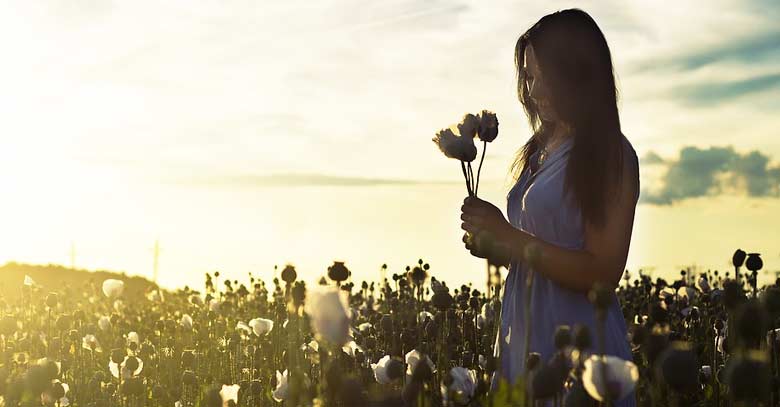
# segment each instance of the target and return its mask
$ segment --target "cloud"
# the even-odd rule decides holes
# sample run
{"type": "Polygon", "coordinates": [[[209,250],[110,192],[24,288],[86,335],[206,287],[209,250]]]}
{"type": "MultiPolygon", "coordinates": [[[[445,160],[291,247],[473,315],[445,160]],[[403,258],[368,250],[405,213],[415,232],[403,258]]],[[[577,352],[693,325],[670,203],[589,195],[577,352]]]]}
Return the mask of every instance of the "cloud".
{"type": "MultiPolygon", "coordinates": [[[[664,161],[667,168],[666,173],[661,177],[660,187],[655,190],[644,190],[641,195],[641,200],[645,203],[667,205],[689,198],[712,196],[727,192],[734,192],[753,197],[780,196],[780,166],[770,166],[770,158],[758,151],[753,151],[743,154],[735,151],[733,147],[712,147],[705,149],[689,146],[681,149],[679,159],[672,161],[664,161]]],[[[648,152],[645,157],[658,155],[653,152],[648,152]]]]}
{"type": "Polygon", "coordinates": [[[780,73],[764,75],[752,77],[747,79],[727,82],[720,81],[716,82],[699,83],[694,85],[682,86],[672,90],[672,96],[682,100],[687,103],[695,105],[713,105],[729,101],[742,96],[772,90],[780,86],[780,73]]]}
{"type": "Polygon", "coordinates": [[[753,64],[766,61],[777,60],[780,56],[780,31],[774,29],[755,33],[748,36],[737,37],[715,46],[708,46],[665,57],[654,57],[637,64],[631,69],[631,73],[639,73],[649,71],[683,71],[694,70],[708,65],[729,62],[736,62],[744,64],[753,64]]]}
{"type": "Polygon", "coordinates": [[[237,175],[191,178],[187,179],[178,179],[174,183],[183,184],[192,184],[204,186],[261,187],[291,187],[314,186],[346,186],[351,187],[389,185],[452,184],[463,182],[449,181],[422,181],[402,179],[368,178],[300,173],[283,173],[267,175],[237,175]]]}
{"type": "Polygon", "coordinates": [[[651,165],[662,164],[665,162],[663,158],[659,155],[656,153],[652,151],[648,151],[645,155],[640,158],[641,165],[642,164],[647,165],[651,165]]]}

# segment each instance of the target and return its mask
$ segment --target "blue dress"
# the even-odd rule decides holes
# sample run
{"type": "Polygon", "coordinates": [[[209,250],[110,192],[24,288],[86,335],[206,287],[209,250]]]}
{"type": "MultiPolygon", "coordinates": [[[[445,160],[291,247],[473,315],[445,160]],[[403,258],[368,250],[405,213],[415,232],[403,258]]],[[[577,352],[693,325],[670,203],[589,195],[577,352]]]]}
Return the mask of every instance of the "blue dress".
{"type": "MultiPolygon", "coordinates": [[[[507,214],[511,224],[547,242],[569,249],[582,249],[584,245],[584,229],[579,208],[572,200],[564,199],[563,188],[568,155],[574,140],[569,138],[550,154],[532,176],[527,168],[507,195],[507,214]]],[[[585,294],[576,292],[559,285],[539,273],[535,273],[532,284],[532,300],[530,351],[539,353],[544,364],[555,352],[553,337],[557,326],[583,324],[588,326],[594,347],[597,343],[597,327],[594,308],[585,294]]],[[[499,373],[512,384],[524,370],[523,354],[525,306],[523,295],[528,271],[525,264],[513,259],[505,282],[502,303],[500,328],[496,340],[495,352],[499,359],[499,373]]],[[[605,353],[632,361],[632,355],[626,336],[627,329],[618,299],[614,296],[614,301],[608,309],[605,324],[605,353]]],[[[623,135],[624,161],[638,167],[637,155],[629,141],[623,135]]],[[[635,397],[633,393],[614,405],[624,407],[635,406],[635,397]]],[[[536,153],[530,160],[536,162],[536,153]]]]}

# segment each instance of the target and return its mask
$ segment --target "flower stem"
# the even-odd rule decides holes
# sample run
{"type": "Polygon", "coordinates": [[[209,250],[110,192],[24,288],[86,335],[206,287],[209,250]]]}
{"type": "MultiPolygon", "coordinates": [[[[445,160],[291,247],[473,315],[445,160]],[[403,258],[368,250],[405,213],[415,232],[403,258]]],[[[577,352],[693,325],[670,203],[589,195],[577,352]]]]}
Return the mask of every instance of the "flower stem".
{"type": "Polygon", "coordinates": [[[484,159],[485,153],[486,151],[487,141],[483,141],[483,150],[477,174],[475,191],[475,195],[477,194],[478,190],[480,175],[482,163],[484,159]]]}
{"type": "Polygon", "coordinates": [[[461,161],[461,165],[464,177],[466,181],[467,189],[469,196],[471,196],[473,195],[470,184],[469,179],[465,165],[463,161],[461,161]]]}
{"type": "Polygon", "coordinates": [[[471,187],[472,193],[476,196],[474,181],[474,177],[472,167],[470,162],[467,163],[468,166],[469,180],[471,187]]]}

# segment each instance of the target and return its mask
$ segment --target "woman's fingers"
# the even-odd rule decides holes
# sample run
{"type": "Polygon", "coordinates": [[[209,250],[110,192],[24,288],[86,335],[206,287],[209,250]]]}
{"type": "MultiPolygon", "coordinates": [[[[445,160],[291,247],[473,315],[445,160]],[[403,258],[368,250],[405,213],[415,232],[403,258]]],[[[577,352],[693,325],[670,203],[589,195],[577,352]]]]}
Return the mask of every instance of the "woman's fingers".
{"type": "Polygon", "coordinates": [[[461,227],[464,230],[468,232],[475,233],[477,232],[477,228],[472,224],[468,222],[462,222],[461,227]]]}

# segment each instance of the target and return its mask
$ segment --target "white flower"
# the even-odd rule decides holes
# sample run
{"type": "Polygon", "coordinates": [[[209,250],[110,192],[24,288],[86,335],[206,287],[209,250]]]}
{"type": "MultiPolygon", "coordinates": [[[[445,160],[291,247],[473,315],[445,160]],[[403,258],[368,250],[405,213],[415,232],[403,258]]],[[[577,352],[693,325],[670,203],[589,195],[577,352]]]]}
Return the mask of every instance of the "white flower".
{"type": "Polygon", "coordinates": [[[120,313],[124,310],[125,306],[124,302],[120,299],[116,299],[113,304],[113,308],[118,312],[120,313]]]}
{"type": "Polygon", "coordinates": [[[37,284],[35,282],[29,275],[25,275],[23,283],[24,286],[28,286],[31,287],[37,284]]]}
{"type": "Polygon", "coordinates": [[[429,320],[433,320],[434,316],[430,312],[426,311],[421,311],[418,315],[418,321],[417,319],[418,324],[422,324],[426,321],[429,320]]]}
{"type": "Polygon", "coordinates": [[[105,331],[110,329],[112,324],[111,323],[110,317],[106,316],[101,316],[98,322],[98,326],[100,330],[105,331]]]}
{"type": "Polygon", "coordinates": [[[272,331],[274,324],[272,320],[260,318],[255,318],[250,321],[249,324],[253,331],[256,336],[262,336],[272,331]]]}
{"type": "Polygon", "coordinates": [[[221,397],[224,406],[228,406],[231,399],[234,403],[238,404],[238,393],[240,388],[240,384],[234,384],[230,386],[223,384],[221,389],[219,393],[221,397]]]}
{"type": "Polygon", "coordinates": [[[162,293],[159,289],[155,289],[148,292],[147,291],[146,297],[149,301],[156,302],[160,302],[164,301],[162,293]]]}
{"type": "Polygon", "coordinates": [[[273,397],[278,403],[287,398],[288,394],[288,378],[289,374],[287,369],[284,373],[280,373],[277,369],[276,373],[277,385],[275,389],[272,394],[273,397]]]}
{"type": "Polygon", "coordinates": [[[82,342],[82,348],[98,352],[102,352],[102,349],[96,337],[92,334],[88,334],[83,337],[82,342]]]}
{"type": "Polygon", "coordinates": [[[495,311],[493,306],[491,302],[485,302],[482,307],[481,314],[479,315],[482,315],[484,319],[489,320],[493,320],[495,316],[495,311]]]}
{"type": "Polygon", "coordinates": [[[236,330],[242,331],[248,335],[252,335],[252,328],[244,322],[243,321],[239,321],[236,326],[236,330]]]}
{"type": "Polygon", "coordinates": [[[371,367],[374,373],[374,377],[379,384],[388,384],[393,381],[388,375],[387,370],[388,364],[391,359],[389,355],[385,355],[376,363],[372,363],[371,367]]]}
{"type": "Polygon", "coordinates": [[[107,279],[103,282],[102,289],[105,296],[109,298],[113,299],[119,296],[123,293],[124,289],[124,283],[122,280],[112,279],[107,279]]]}
{"type": "Polygon", "coordinates": [[[191,330],[193,326],[193,321],[192,317],[188,314],[184,314],[181,319],[180,321],[180,325],[186,330],[191,330]]]}
{"type": "MultiPolygon", "coordinates": [[[[45,405],[55,405],[55,403],[59,403],[57,405],[61,407],[65,407],[70,406],[70,402],[67,396],[69,395],[69,387],[66,383],[62,383],[59,379],[55,379],[51,381],[52,387],[56,386],[60,386],[63,392],[63,396],[57,400],[58,399],[54,399],[54,391],[44,391],[41,395],[41,402],[45,405]]],[[[0,406],[5,406],[1,397],[0,399],[0,406]]]]}
{"type": "Polygon", "coordinates": [[[362,352],[363,350],[358,346],[354,340],[350,340],[349,342],[342,347],[342,350],[350,356],[355,357],[356,350],[362,352]]]}
{"type": "Polygon", "coordinates": [[[127,344],[129,347],[131,343],[135,343],[136,346],[140,345],[140,338],[138,334],[134,331],[132,331],[127,334],[126,341],[127,339],[127,344]]]}
{"type": "Polygon", "coordinates": [[[677,291],[677,295],[680,299],[691,300],[695,298],[696,291],[693,287],[687,286],[681,286],[677,291]]]}
{"type": "Polygon", "coordinates": [[[362,334],[371,328],[372,328],[372,324],[368,322],[365,322],[358,325],[358,329],[362,334]]]}
{"type": "Polygon", "coordinates": [[[109,362],[109,369],[112,374],[115,378],[120,378],[120,369],[121,373],[122,379],[126,379],[134,377],[141,373],[143,369],[143,363],[141,359],[136,357],[130,356],[125,356],[124,360],[119,364],[115,363],[112,361],[109,362]],[[138,362],[138,366],[135,370],[131,370],[127,367],[127,363],[130,358],[134,358],[138,362]]]}
{"type": "Polygon", "coordinates": [[[599,401],[605,401],[608,390],[610,400],[614,402],[622,400],[632,392],[636,384],[639,377],[639,372],[637,367],[633,362],[624,360],[618,357],[609,355],[605,355],[603,361],[600,355],[593,355],[584,362],[584,370],[582,374],[583,385],[588,394],[595,399],[599,401]],[[602,380],[605,375],[607,383],[602,380]]]}
{"type": "Polygon", "coordinates": [[[59,406],[62,407],[66,407],[70,406],[70,402],[68,398],[69,392],[69,385],[65,383],[60,382],[59,380],[55,380],[55,382],[59,383],[62,387],[64,391],[64,396],[60,398],[59,402],[59,406]]]}
{"type": "Polygon", "coordinates": [[[43,366],[47,365],[50,362],[54,363],[54,364],[57,368],[57,374],[55,375],[59,376],[61,372],[62,363],[58,361],[52,360],[51,358],[45,357],[37,360],[36,364],[43,366]]]}
{"type": "Polygon", "coordinates": [[[460,367],[455,367],[450,370],[450,375],[453,380],[449,387],[446,386],[442,383],[440,387],[441,392],[446,404],[451,400],[460,405],[467,405],[471,400],[476,389],[476,371],[460,367]]]}
{"type": "Polygon", "coordinates": [[[707,293],[710,291],[710,287],[708,281],[705,277],[700,277],[698,281],[698,286],[701,291],[705,293],[707,293]]]}
{"type": "Polygon", "coordinates": [[[350,319],[347,295],[346,291],[338,289],[334,287],[323,287],[318,289],[312,290],[309,294],[305,305],[307,314],[311,317],[311,326],[318,340],[324,340],[335,345],[342,346],[349,340],[350,326],[350,319]]]}
{"type": "Polygon", "coordinates": [[[712,369],[710,365],[702,365],[700,369],[700,373],[701,373],[708,379],[711,377],[712,373],[712,369]]]}
{"type": "MultiPolygon", "coordinates": [[[[413,373],[417,365],[421,359],[423,355],[416,349],[414,349],[405,355],[405,361],[407,365],[407,372],[406,370],[407,377],[410,377],[413,373]]],[[[431,359],[425,354],[425,361],[429,366],[431,371],[435,373],[435,367],[431,359]]]]}

